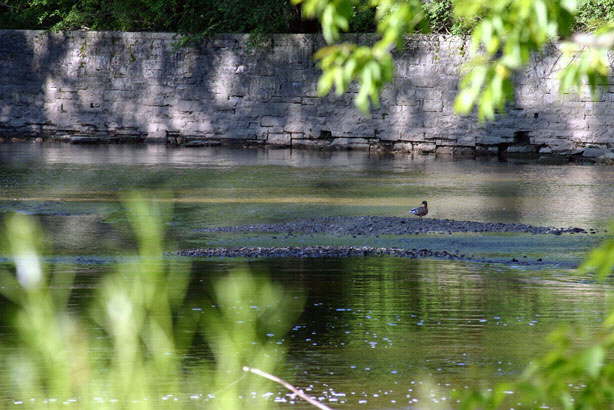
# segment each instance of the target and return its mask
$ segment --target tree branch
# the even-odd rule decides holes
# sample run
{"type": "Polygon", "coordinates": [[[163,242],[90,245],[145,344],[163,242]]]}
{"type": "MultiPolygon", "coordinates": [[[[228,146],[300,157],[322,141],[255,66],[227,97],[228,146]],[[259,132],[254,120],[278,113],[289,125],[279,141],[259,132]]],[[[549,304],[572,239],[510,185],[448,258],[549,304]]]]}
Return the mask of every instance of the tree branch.
{"type": "Polygon", "coordinates": [[[334,410],[329,407],[321,403],[313,398],[306,395],[303,391],[298,389],[285,381],[275,376],[258,369],[244,366],[243,371],[252,373],[268,379],[277,383],[283,386],[314,406],[322,410],[334,410]]]}

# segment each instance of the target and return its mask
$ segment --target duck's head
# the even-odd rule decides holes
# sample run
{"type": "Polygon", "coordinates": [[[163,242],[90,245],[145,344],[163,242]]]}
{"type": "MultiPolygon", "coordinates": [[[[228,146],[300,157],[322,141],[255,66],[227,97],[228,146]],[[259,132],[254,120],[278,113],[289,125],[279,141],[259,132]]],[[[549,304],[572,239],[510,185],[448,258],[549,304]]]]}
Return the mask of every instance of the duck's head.
{"type": "Polygon", "coordinates": [[[422,206],[423,204],[426,208],[427,206],[427,201],[422,201],[422,206]]]}

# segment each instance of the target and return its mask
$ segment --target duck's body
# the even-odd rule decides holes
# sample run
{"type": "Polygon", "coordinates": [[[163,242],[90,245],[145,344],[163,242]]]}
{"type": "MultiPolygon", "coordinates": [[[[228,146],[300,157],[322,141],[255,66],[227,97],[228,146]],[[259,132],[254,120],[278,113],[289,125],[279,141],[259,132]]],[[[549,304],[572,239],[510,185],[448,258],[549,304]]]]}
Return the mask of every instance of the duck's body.
{"type": "Polygon", "coordinates": [[[422,201],[422,206],[415,208],[412,209],[408,212],[410,213],[420,217],[422,217],[428,214],[428,206],[426,201],[422,201]]]}

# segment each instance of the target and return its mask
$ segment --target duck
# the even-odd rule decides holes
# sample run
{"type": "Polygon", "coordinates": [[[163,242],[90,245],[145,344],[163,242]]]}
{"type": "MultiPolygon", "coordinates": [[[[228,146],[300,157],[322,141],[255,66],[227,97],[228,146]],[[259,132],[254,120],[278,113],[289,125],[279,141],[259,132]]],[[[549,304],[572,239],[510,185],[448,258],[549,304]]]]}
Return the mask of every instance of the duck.
{"type": "Polygon", "coordinates": [[[428,214],[428,210],[427,201],[422,201],[422,206],[411,209],[409,212],[410,213],[420,217],[422,217],[428,214]]]}

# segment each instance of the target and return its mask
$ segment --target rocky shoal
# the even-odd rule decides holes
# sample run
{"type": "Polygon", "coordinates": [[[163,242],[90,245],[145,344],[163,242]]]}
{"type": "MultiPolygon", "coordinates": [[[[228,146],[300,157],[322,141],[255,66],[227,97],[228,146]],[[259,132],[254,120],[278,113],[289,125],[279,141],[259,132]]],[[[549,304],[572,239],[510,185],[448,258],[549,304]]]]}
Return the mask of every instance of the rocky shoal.
{"type": "MultiPolygon", "coordinates": [[[[545,227],[514,223],[494,223],[470,221],[459,221],[447,219],[417,218],[388,217],[378,216],[336,216],[332,217],[313,218],[279,223],[199,228],[199,232],[228,232],[245,233],[249,232],[270,233],[305,234],[328,233],[326,234],[355,236],[364,235],[400,235],[434,233],[498,233],[509,232],[539,234],[585,234],[589,232],[583,228],[573,227],[565,228],[545,227]]],[[[590,233],[597,233],[593,229],[590,233]]]]}
{"type": "Polygon", "coordinates": [[[540,265],[549,263],[540,259],[532,260],[525,257],[521,259],[485,259],[444,250],[419,249],[385,248],[344,246],[310,246],[308,247],[265,247],[201,248],[181,250],[174,253],[179,256],[196,257],[224,257],[233,258],[237,257],[254,258],[327,258],[356,257],[377,257],[388,256],[414,259],[419,258],[430,258],[479,262],[488,263],[497,263],[527,265],[540,265]]]}

